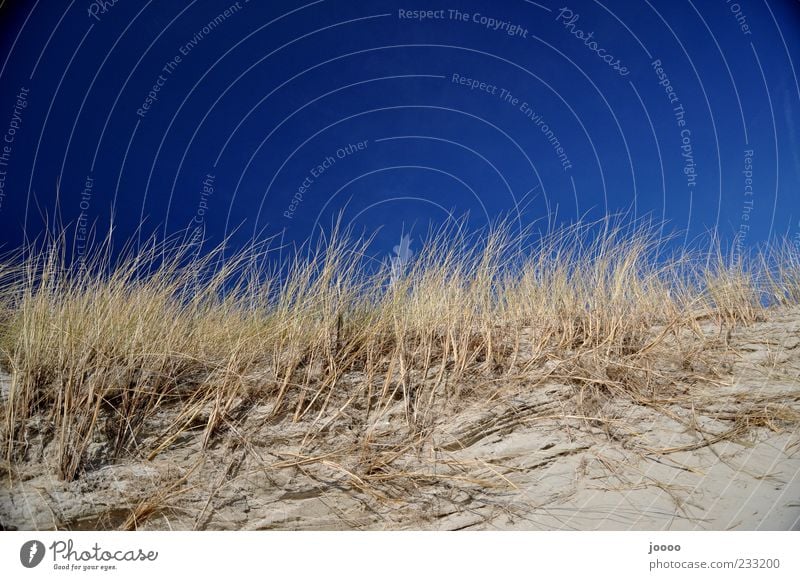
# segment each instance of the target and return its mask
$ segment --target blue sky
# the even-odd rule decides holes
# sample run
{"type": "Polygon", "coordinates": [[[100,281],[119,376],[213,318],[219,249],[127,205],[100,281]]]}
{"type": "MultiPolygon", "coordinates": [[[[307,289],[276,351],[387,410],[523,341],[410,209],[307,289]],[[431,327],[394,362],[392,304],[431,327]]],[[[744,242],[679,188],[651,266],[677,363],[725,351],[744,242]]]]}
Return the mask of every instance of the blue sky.
{"type": "Polygon", "coordinates": [[[7,0],[0,9],[0,241],[7,250],[39,235],[56,210],[80,240],[92,224],[105,233],[113,215],[117,240],[187,230],[212,245],[231,235],[233,245],[269,235],[297,245],[328,230],[337,215],[357,231],[376,232],[375,252],[388,254],[404,232],[412,234],[412,247],[432,224],[469,212],[471,227],[479,227],[498,215],[511,214],[522,224],[596,219],[615,211],[662,220],[688,240],[712,231],[743,249],[780,235],[800,238],[800,84],[800,1],[548,1],[371,2],[141,1],[106,2],[41,0],[30,2],[7,0]]]}

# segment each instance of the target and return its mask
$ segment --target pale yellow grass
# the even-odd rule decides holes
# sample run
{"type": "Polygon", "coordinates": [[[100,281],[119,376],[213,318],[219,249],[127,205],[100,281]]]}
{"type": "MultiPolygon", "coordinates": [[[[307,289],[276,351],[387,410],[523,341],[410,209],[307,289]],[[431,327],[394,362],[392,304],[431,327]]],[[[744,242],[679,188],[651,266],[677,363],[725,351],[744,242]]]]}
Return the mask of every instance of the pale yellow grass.
{"type": "MultiPolygon", "coordinates": [[[[97,247],[78,272],[66,262],[63,237],[0,265],[2,365],[11,378],[0,428],[0,453],[9,473],[29,458],[35,433],[52,449],[53,471],[69,482],[92,468],[126,457],[154,458],[186,433],[201,431],[204,447],[224,437],[248,437],[238,430],[252,405],[269,406],[270,420],[305,426],[308,441],[318,441],[333,422],[345,417],[373,443],[377,426],[398,401],[403,405],[406,445],[425,440],[428,426],[465,400],[491,399],[504,384],[548,374],[548,360],[563,360],[554,378],[578,384],[589,417],[593,391],[602,390],[648,401],[671,396],[667,386],[653,378],[661,355],[676,356],[676,337],[702,320],[711,319],[723,329],[756,322],[769,307],[800,302],[800,268],[797,249],[789,244],[775,245],[754,256],[729,261],[719,249],[668,255],[655,229],[640,223],[625,227],[610,220],[596,224],[571,226],[522,244],[533,232],[511,235],[510,222],[501,222],[479,234],[466,235],[463,220],[431,233],[400,279],[391,285],[389,268],[370,269],[369,240],[355,240],[339,230],[311,252],[299,252],[284,271],[269,270],[267,249],[258,245],[228,256],[220,248],[199,258],[180,245],[151,243],[112,262],[106,245],[97,247]],[[167,427],[143,443],[143,428],[167,411],[167,427]]],[[[352,474],[355,483],[367,481],[366,474],[352,474]]],[[[365,464],[389,465],[365,456],[365,464]]]]}

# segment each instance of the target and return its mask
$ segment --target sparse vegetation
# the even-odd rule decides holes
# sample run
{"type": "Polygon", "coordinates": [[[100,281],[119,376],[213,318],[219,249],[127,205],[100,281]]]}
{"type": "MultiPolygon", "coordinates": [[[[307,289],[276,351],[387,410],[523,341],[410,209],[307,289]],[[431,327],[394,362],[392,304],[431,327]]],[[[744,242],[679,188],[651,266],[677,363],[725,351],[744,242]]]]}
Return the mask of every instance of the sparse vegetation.
{"type": "MultiPolygon", "coordinates": [[[[420,482],[463,478],[485,485],[511,484],[508,474],[471,475],[462,469],[412,469],[408,457],[439,449],[457,449],[505,424],[492,421],[454,438],[448,435],[446,418],[471,405],[490,409],[498,400],[556,382],[571,388],[571,400],[541,409],[540,416],[602,427],[611,439],[625,433],[625,418],[606,414],[608,400],[616,399],[663,411],[676,402],[694,403],[688,384],[722,382],[726,364],[707,354],[700,323],[713,322],[721,334],[765,319],[771,311],[800,303],[800,263],[796,248],[787,242],[752,256],[729,261],[720,250],[669,254],[657,231],[642,224],[629,227],[607,222],[569,227],[537,238],[529,231],[515,236],[505,221],[480,234],[467,234],[459,221],[431,234],[398,280],[388,267],[375,268],[367,253],[369,243],[338,231],[311,252],[298,252],[286,270],[266,268],[268,249],[256,246],[227,257],[221,248],[198,257],[181,245],[152,242],[113,261],[107,245],[97,247],[78,271],[66,261],[64,237],[7,259],[0,267],[0,355],[11,384],[0,405],[0,453],[10,482],[25,462],[40,461],[67,483],[115,462],[151,460],[194,437],[207,450],[222,445],[260,458],[256,447],[270,446],[259,430],[265,424],[299,434],[293,453],[267,464],[273,470],[323,463],[335,467],[355,490],[380,501],[400,497],[420,482]],[[346,431],[351,443],[335,442],[346,431]]],[[[739,437],[747,426],[796,421],[798,414],[785,406],[746,403],[727,411],[739,437]]],[[[123,527],[135,527],[162,507],[144,500],[125,518],[123,527]]],[[[197,517],[199,523],[208,513],[210,497],[197,517]]],[[[173,486],[163,497],[177,497],[181,491],[173,486]]],[[[214,484],[222,485],[233,461],[214,484]]],[[[183,485],[188,474],[174,478],[183,485]]]]}

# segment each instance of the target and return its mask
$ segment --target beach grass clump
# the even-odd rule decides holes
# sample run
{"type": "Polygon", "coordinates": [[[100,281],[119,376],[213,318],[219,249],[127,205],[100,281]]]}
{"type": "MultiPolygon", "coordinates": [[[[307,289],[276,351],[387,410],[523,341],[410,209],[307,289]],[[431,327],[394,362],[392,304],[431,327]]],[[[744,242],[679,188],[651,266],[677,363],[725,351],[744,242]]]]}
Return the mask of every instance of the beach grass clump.
{"type": "Polygon", "coordinates": [[[400,273],[370,256],[370,239],[355,238],[339,228],[313,248],[301,248],[282,265],[272,266],[270,249],[258,244],[231,254],[223,245],[201,255],[182,243],[153,241],[112,254],[109,243],[96,246],[79,264],[69,260],[65,235],[27,249],[0,262],[0,360],[11,384],[0,405],[0,454],[9,470],[40,452],[62,479],[73,480],[89,470],[127,456],[153,458],[188,432],[201,433],[204,447],[226,436],[247,437],[240,429],[250,408],[268,407],[270,421],[305,425],[312,436],[342,420],[367,434],[398,405],[403,409],[402,437],[423,439],[428,429],[462,401],[493,397],[498,383],[551,376],[578,386],[642,400],[670,387],[653,372],[658,360],[683,356],[674,338],[706,317],[723,326],[755,322],[767,308],[800,302],[800,261],[795,247],[786,243],[747,259],[728,259],[722,251],[670,251],[659,230],[639,221],[632,226],[608,220],[593,224],[580,224],[534,236],[531,229],[515,233],[510,221],[501,221],[484,231],[468,233],[465,220],[431,231],[421,248],[400,273]]]}

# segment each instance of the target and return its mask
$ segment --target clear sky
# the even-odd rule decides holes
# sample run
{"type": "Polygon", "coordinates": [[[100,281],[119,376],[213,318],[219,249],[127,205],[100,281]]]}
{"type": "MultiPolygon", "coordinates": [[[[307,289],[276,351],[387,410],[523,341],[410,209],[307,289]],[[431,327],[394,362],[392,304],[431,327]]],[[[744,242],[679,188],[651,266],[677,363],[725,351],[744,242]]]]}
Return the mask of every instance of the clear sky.
{"type": "Polygon", "coordinates": [[[800,239],[800,2],[796,0],[591,0],[416,1],[167,1],[6,0],[0,11],[0,241],[6,250],[38,235],[57,207],[79,241],[92,223],[105,232],[113,209],[117,239],[155,232],[167,234],[186,229],[213,246],[234,230],[233,243],[275,235],[297,244],[326,231],[337,214],[358,231],[378,232],[375,252],[388,254],[404,233],[411,233],[412,249],[429,225],[469,211],[474,228],[502,213],[514,215],[522,226],[535,220],[573,221],[623,211],[664,220],[691,239],[710,230],[743,249],[778,235],[800,239]]]}

